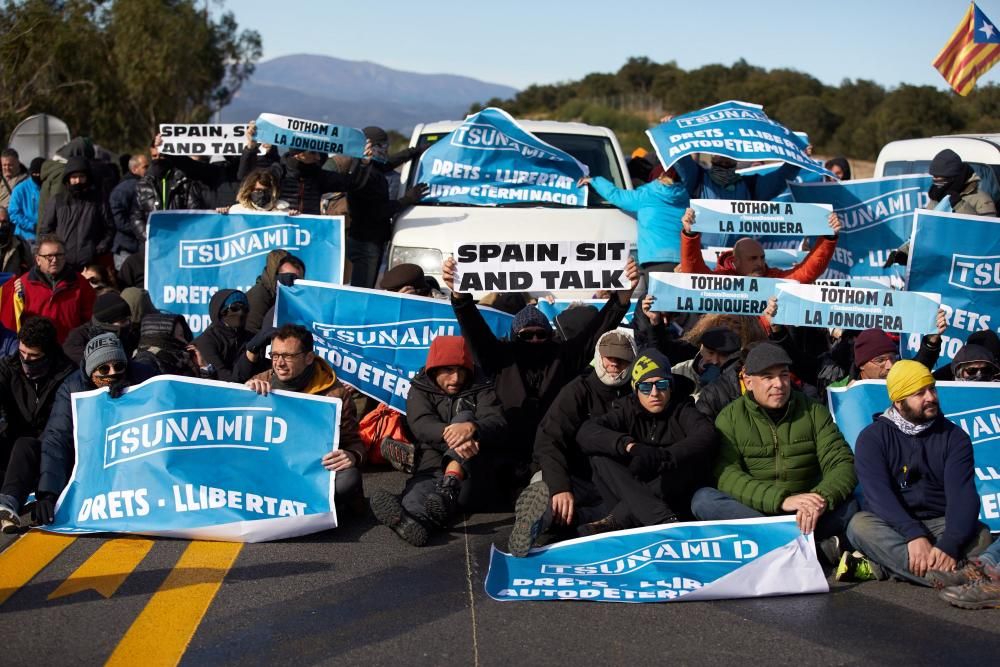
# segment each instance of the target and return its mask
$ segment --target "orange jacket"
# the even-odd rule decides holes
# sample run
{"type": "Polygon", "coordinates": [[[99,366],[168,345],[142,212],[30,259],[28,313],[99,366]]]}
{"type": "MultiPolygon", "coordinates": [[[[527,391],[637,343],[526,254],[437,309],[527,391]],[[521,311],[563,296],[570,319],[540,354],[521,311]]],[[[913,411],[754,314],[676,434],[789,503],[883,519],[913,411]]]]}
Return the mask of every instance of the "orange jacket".
{"type": "MultiPolygon", "coordinates": [[[[791,279],[805,284],[812,283],[825,272],[836,247],[836,237],[821,237],[802,261],[789,269],[780,269],[768,267],[764,277],[791,279]]],[[[712,273],[723,275],[738,275],[733,266],[733,253],[730,249],[721,254],[714,270],[709,268],[702,257],[701,234],[691,236],[681,233],[681,273],[705,274],[712,273]]]]}

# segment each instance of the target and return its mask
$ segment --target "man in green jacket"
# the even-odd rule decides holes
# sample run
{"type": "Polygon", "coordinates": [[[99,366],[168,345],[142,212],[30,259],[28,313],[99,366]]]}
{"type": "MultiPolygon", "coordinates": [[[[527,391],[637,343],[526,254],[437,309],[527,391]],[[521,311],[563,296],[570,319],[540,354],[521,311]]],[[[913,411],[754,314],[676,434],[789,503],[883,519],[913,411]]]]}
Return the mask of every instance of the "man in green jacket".
{"type": "Polygon", "coordinates": [[[843,536],[848,522],[858,508],[852,495],[857,482],[852,453],[828,410],[791,388],[789,367],[792,361],[781,347],[765,341],[749,351],[744,368],[746,393],[725,407],[715,421],[721,437],[721,449],[715,469],[716,488],[702,488],[693,496],[692,511],[699,520],[730,520],[793,513],[803,534],[815,532],[819,549],[831,564],[836,564],[846,542],[843,536]]]}

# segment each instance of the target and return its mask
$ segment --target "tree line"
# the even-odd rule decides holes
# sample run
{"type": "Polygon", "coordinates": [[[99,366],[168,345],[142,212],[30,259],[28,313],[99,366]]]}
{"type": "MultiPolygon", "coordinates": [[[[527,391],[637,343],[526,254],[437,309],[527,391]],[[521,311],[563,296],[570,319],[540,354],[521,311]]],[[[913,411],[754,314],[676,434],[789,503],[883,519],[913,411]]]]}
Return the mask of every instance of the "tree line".
{"type": "Polygon", "coordinates": [[[727,100],[740,100],[764,105],[766,114],[793,130],[807,132],[818,154],[842,155],[874,161],[881,147],[890,141],[943,134],[1000,132],[1000,86],[980,85],[966,98],[928,86],[902,84],[890,90],[868,79],[844,80],[837,86],[828,85],[803,72],[790,69],[767,69],[751,65],[742,59],[731,65],[711,64],[687,72],[674,62],[657,63],[645,57],[632,57],[616,73],[592,73],[577,81],[529,86],[510,100],[491,99],[483,105],[473,105],[472,113],[486,106],[497,106],[517,117],[576,121],[613,128],[626,151],[649,144],[643,132],[665,114],[680,114],[727,100]]]}

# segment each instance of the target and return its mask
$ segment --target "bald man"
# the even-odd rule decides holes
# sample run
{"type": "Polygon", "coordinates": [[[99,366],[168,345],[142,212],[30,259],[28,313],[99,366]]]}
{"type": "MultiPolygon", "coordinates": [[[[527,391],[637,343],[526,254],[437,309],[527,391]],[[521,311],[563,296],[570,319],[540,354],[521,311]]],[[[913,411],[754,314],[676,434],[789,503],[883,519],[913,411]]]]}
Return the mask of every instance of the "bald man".
{"type": "Polygon", "coordinates": [[[836,213],[831,213],[828,219],[832,234],[818,240],[803,261],[786,270],[769,267],[766,262],[764,248],[758,241],[748,237],[738,240],[733,249],[720,254],[715,270],[709,268],[702,257],[701,234],[691,231],[695,218],[695,210],[688,208],[682,219],[681,260],[680,271],[684,273],[713,273],[717,274],[790,279],[803,283],[812,283],[825,272],[835,250],[841,223],[836,213]]]}

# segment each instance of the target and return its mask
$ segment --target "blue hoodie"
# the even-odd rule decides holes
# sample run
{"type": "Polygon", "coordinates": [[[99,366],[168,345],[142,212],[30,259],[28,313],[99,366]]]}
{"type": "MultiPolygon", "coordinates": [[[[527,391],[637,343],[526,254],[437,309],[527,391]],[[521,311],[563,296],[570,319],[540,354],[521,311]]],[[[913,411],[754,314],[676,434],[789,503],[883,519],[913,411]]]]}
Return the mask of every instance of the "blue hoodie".
{"type": "Polygon", "coordinates": [[[602,176],[592,178],[591,185],[598,194],[614,206],[624,211],[637,214],[637,228],[638,261],[640,265],[652,262],[680,262],[680,236],[682,229],[681,219],[689,203],[688,193],[681,184],[669,185],[659,180],[655,180],[634,190],[619,189],[602,176]]]}
{"type": "Polygon", "coordinates": [[[35,239],[38,219],[38,205],[40,188],[30,177],[25,179],[14,188],[11,194],[8,209],[9,216],[16,229],[16,233],[26,240],[31,241],[35,239]]]}

